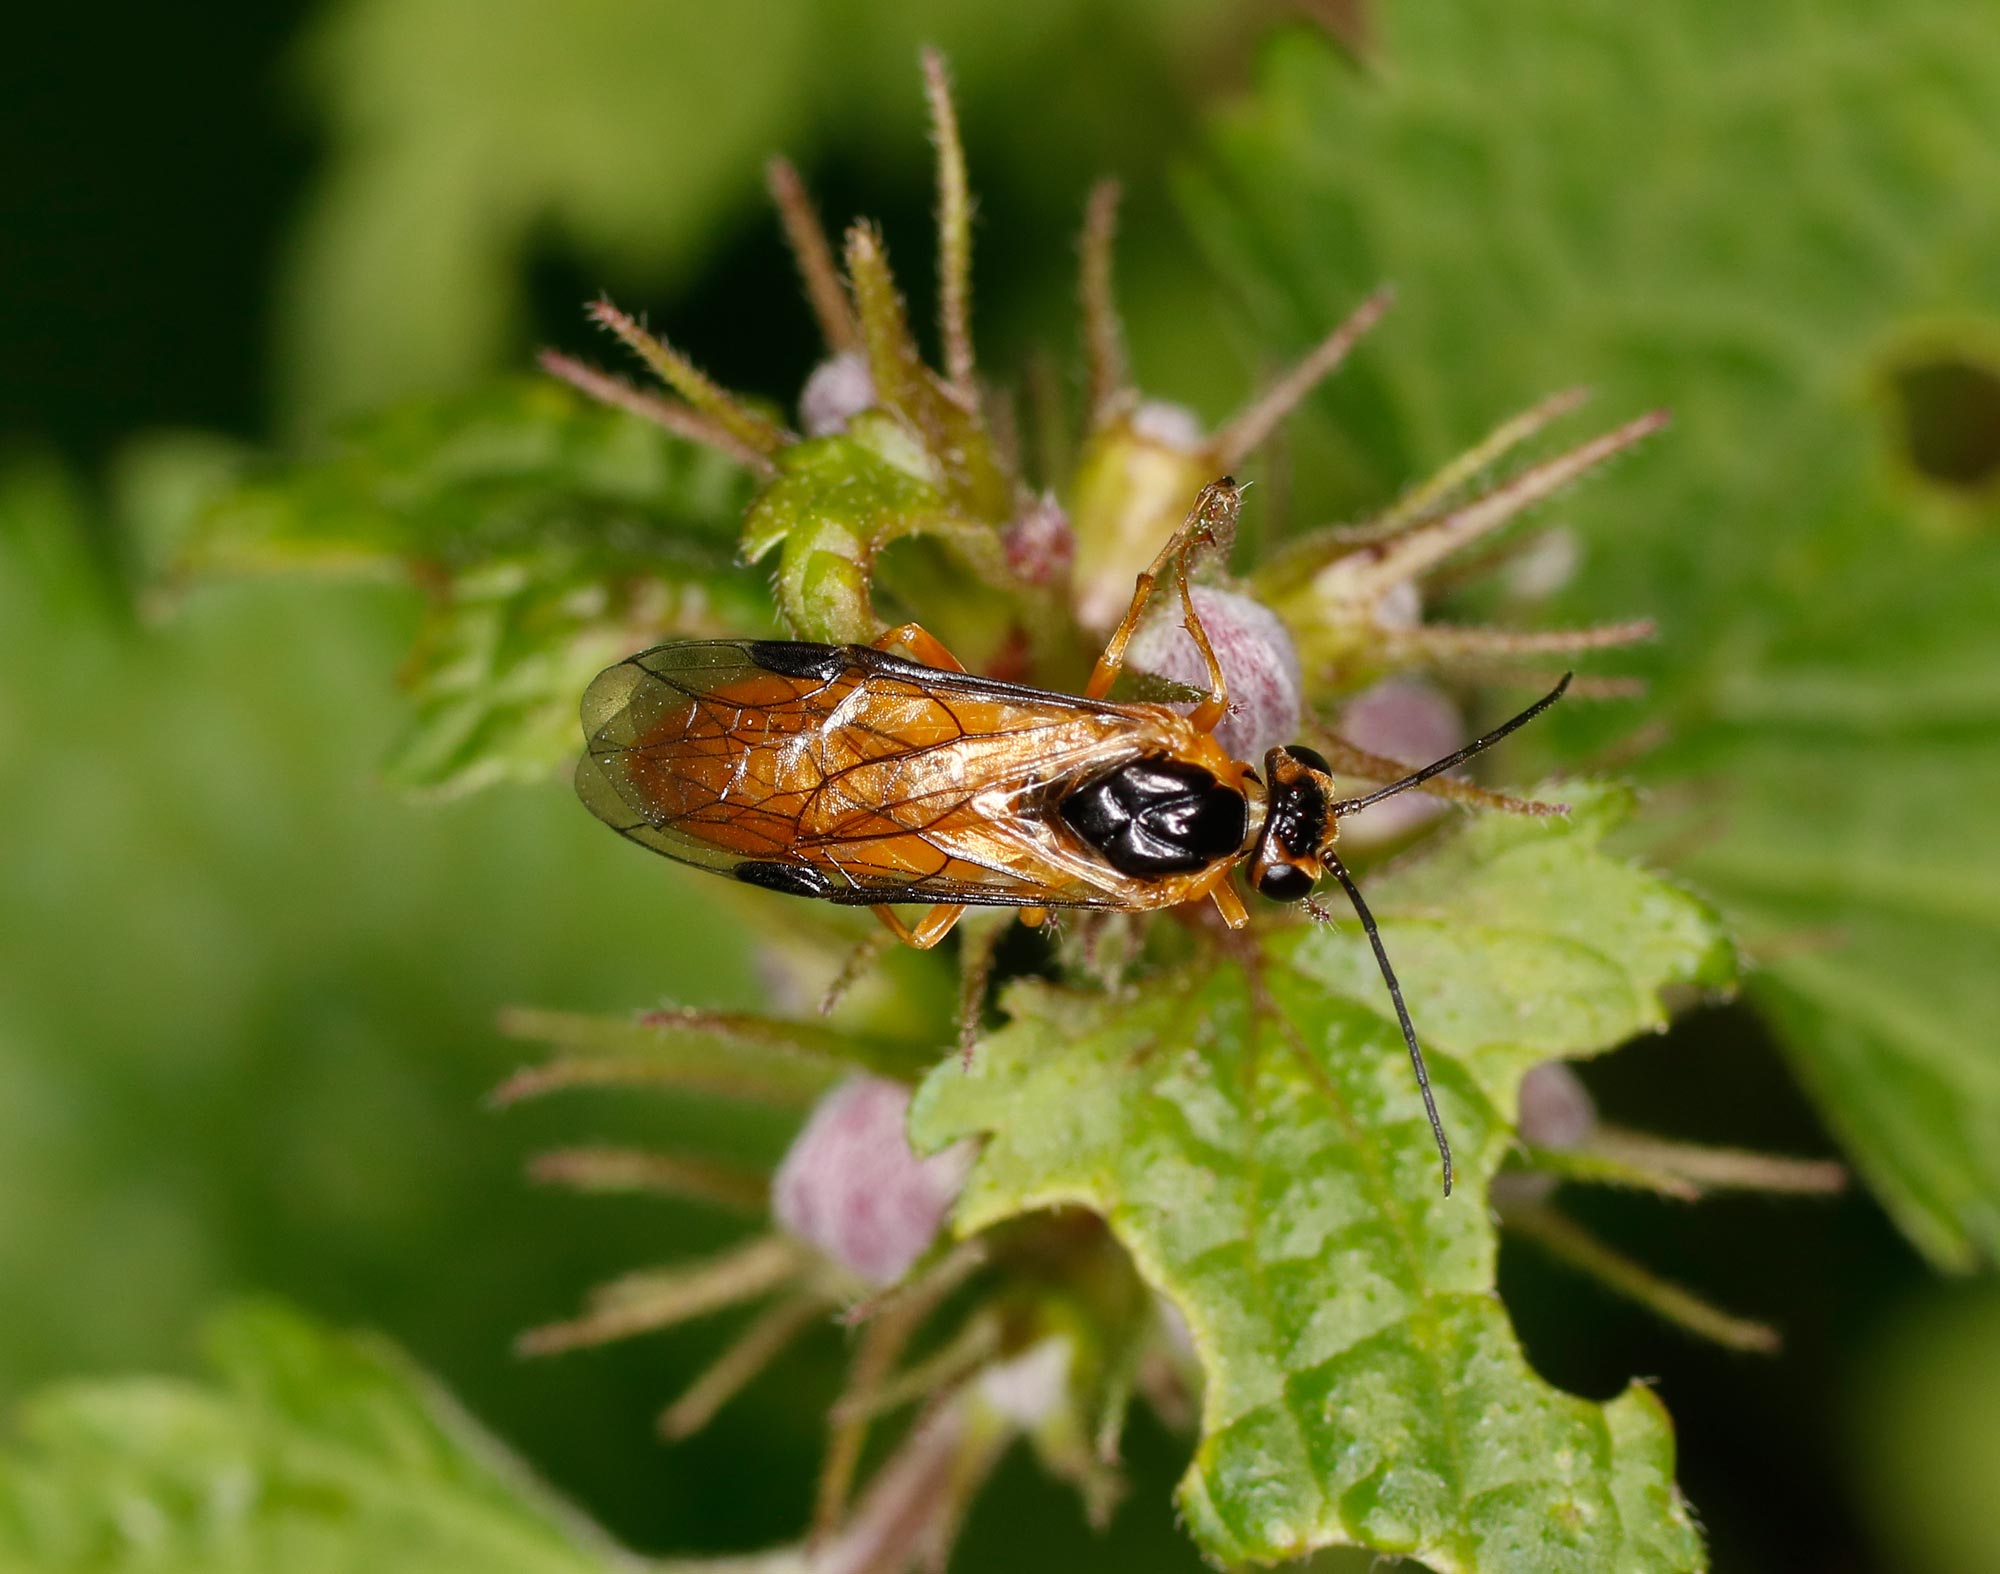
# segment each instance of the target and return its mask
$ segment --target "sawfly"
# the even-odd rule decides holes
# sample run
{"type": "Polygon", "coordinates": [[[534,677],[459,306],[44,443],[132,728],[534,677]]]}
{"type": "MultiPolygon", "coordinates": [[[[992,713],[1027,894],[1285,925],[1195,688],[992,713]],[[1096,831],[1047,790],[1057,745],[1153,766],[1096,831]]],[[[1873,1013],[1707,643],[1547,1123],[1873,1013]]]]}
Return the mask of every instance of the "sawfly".
{"type": "Polygon", "coordinates": [[[672,642],[629,657],[596,677],[581,703],[587,747],[576,778],[584,804],[621,834],[672,859],[787,895],[869,907],[901,942],[935,947],[971,906],[1016,908],[1033,925],[1055,908],[1142,912],[1209,900],[1233,929],[1249,917],[1231,878],[1239,867],[1260,897],[1298,904],[1329,874],[1343,889],[1366,933],[1395,1009],[1451,1190],[1451,1156],[1413,1025],[1372,915],[1335,848],[1341,818],[1414,787],[1478,754],[1556,702],[1569,680],[1494,731],[1399,780],[1358,797],[1339,797],[1326,758],[1301,744],[1270,749],[1259,769],[1231,757],[1212,734],[1229,709],[1227,683],[1189,592],[1187,559],[1238,506],[1236,485],[1226,478],[1205,488],[1188,518],[1146,572],[1079,697],[971,674],[921,625],[903,624],[870,645],[746,639],[672,642]],[[1107,700],[1158,578],[1172,568],[1189,632],[1207,665],[1208,691],[1187,715],[1166,704],[1107,700]],[[913,925],[893,910],[906,904],[929,908],[913,925]]]}

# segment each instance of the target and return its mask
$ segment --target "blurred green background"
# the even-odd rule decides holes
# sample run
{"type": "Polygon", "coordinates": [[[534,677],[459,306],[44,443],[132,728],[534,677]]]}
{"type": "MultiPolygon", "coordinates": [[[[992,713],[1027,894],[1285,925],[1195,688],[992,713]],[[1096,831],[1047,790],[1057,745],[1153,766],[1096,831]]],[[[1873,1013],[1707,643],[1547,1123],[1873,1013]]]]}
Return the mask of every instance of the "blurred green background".
{"type": "MultiPolygon", "coordinates": [[[[401,724],[392,681],[418,613],[413,591],[278,583],[199,588],[162,618],[138,593],[152,543],[238,445],[308,445],[343,416],[524,366],[536,343],[586,346],[577,306],[601,288],[638,307],[723,381],[783,399],[813,364],[812,331],[780,240],[761,198],[761,161],[781,149],[802,163],[828,216],[880,215],[912,296],[928,293],[930,172],[914,58],[931,41],[952,58],[978,192],[978,332],[988,365],[1069,340],[1075,218],[1091,178],[1115,171],[1131,191],[1119,270],[1141,384],[1216,417],[1287,347],[1264,342],[1271,323],[1320,309],[1309,288],[1281,282],[1250,304],[1191,237],[1177,195],[1203,209],[1212,113],[1250,92],[1265,51],[1370,22],[1364,7],[1025,0],[1010,6],[758,0],[718,10],[637,1],[350,0],[102,18],[47,10],[16,22],[0,147],[0,1401],[70,1374],[189,1369],[202,1316],[236,1293],[264,1290],[400,1340],[556,1483],[634,1547],[687,1552],[754,1548],[800,1524],[841,1342],[828,1330],[683,1450],[653,1440],[651,1416],[722,1339],[709,1327],[552,1364],[517,1364],[508,1342],[607,1275],[727,1239],[724,1220],[657,1201],[584,1201],[528,1188],[521,1162],[549,1143],[722,1115],[583,1103],[493,1115],[480,1098],[513,1063],[492,1022],[505,1003],[619,1011],[661,1000],[754,1004],[759,990],[737,937],[707,920],[700,887],[606,839],[560,786],[412,805],[381,786],[376,767],[401,724]]],[[[1820,1208],[1590,1197],[1578,1213],[1652,1264],[1785,1329],[1786,1354],[1764,1362],[1697,1346],[1516,1250],[1501,1281],[1532,1356],[1552,1380],[1603,1397],[1635,1373],[1656,1377],[1682,1436],[1681,1473],[1724,1570],[2000,1569],[2000,1298],[1986,1282],[1938,1280],[1863,1193],[1820,1208]]],[[[1810,1153],[1832,1149],[1755,1016],[1713,1008],[1587,1072],[1608,1114],[1653,1128],[1810,1153]]],[[[1196,1568],[1167,1505],[1186,1444],[1140,1427],[1132,1496],[1105,1538],[1019,1459],[980,1506],[957,1568],[1196,1568]]],[[[1656,125],[1694,119],[1757,84],[1691,69],[1667,84],[1635,74],[1656,125]]],[[[1693,239],[1725,277],[1783,225],[1747,194],[1727,227],[1693,239]]],[[[746,1115],[721,1141],[775,1154],[784,1131],[746,1115]]],[[[1393,150],[1433,170],[1478,149],[1418,138],[1393,150]]],[[[1998,312],[2000,273],[1963,282],[1998,312]]],[[[1556,47],[1513,69],[1570,70],[1556,47]]],[[[1406,298],[1454,287],[1402,272],[1406,298]]]]}

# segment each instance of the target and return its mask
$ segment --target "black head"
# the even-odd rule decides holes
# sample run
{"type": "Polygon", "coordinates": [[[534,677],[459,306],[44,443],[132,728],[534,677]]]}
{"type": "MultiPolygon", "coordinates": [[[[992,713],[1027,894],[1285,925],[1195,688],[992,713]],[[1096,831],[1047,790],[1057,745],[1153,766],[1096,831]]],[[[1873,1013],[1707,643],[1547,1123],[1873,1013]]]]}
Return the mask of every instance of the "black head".
{"type": "Polygon", "coordinates": [[[1266,756],[1267,800],[1263,828],[1257,842],[1249,870],[1250,882],[1261,895],[1280,902],[1297,902],[1308,896],[1323,874],[1323,855],[1337,834],[1331,768],[1323,756],[1305,746],[1272,749],[1266,756]]]}

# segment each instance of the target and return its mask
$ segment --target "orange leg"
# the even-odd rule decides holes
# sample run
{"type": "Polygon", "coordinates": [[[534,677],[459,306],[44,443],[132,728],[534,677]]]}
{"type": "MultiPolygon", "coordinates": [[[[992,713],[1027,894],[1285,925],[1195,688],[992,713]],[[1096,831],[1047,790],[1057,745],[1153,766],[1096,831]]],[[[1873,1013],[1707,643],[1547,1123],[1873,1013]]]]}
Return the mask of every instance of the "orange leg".
{"type": "Polygon", "coordinates": [[[1133,598],[1126,615],[1112,633],[1084,691],[1085,698],[1100,699],[1107,695],[1124,665],[1126,648],[1144,613],[1160,575],[1173,567],[1188,629],[1208,668],[1210,691],[1189,718],[1200,731],[1209,732],[1227,715],[1229,705],[1226,681],[1207,634],[1192,601],[1187,568],[1188,555],[1201,546],[1215,544],[1215,524],[1232,525],[1240,505],[1240,493],[1232,480],[1225,478],[1202,489],[1182,526],[1174,533],[1153,562],[1136,580],[1133,598]]]}
{"type": "Polygon", "coordinates": [[[944,644],[919,624],[912,622],[888,630],[873,642],[876,648],[887,651],[900,644],[918,664],[961,673],[967,670],[944,644]]]}
{"type": "Polygon", "coordinates": [[[1241,929],[1248,921],[1248,913],[1238,892],[1226,877],[1211,889],[1210,895],[1218,911],[1230,929],[1241,929]]]}
{"type": "Polygon", "coordinates": [[[1192,887],[1179,905],[1197,903],[1206,898],[1211,900],[1230,929],[1242,928],[1248,921],[1248,913],[1230,878],[1235,864],[1231,861],[1216,865],[1192,887]]]}
{"type": "Polygon", "coordinates": [[[932,906],[913,930],[888,906],[875,906],[870,909],[899,941],[916,949],[928,950],[940,943],[958,923],[965,911],[963,903],[932,906]]]}

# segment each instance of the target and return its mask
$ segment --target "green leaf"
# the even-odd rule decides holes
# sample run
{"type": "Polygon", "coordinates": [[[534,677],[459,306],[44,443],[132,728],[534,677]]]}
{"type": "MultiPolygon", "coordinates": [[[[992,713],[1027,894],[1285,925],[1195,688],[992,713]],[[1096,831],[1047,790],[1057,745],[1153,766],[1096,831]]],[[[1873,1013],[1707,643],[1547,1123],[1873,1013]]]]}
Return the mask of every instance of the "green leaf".
{"type": "MultiPolygon", "coordinates": [[[[1953,550],[1948,560],[1921,548],[1861,560],[1749,670],[1718,681],[1711,714],[1682,757],[1716,784],[1726,835],[1686,857],[1687,872],[1738,912],[1746,939],[1773,953],[1752,979],[1755,999],[1781,1033],[1800,1079],[1904,1231],[1939,1263],[1964,1268],[2000,1253],[2000,1064],[1992,1054],[1993,958],[2000,953],[2000,841],[1985,829],[2000,789],[2000,635],[1992,588],[2000,583],[2000,553],[1953,550]]],[[[1880,517],[1885,538],[1908,533],[1909,521],[1880,517]]]]}
{"type": "Polygon", "coordinates": [[[779,607],[790,627],[803,637],[830,642],[867,642],[881,627],[869,593],[877,557],[891,542],[924,535],[942,543],[962,565],[991,587],[1014,585],[997,532],[989,524],[963,517],[948,501],[922,450],[893,419],[872,412],[853,421],[850,434],[797,444],[776,456],[780,474],[759,496],[743,521],[743,555],[754,563],[779,548],[775,587],[779,607]]]}
{"type": "MultiPolygon", "coordinates": [[[[1589,383],[1609,417],[1667,404],[1675,426],[1590,489],[1588,517],[1608,524],[1549,620],[1657,615],[1664,637],[1630,662],[1654,687],[1628,725],[1661,724],[1668,741],[1642,764],[1657,781],[1700,779],[1683,867],[1730,908],[1766,964],[1750,983],[1827,1120],[1908,1234],[1938,1262],[1959,1266],[2000,1253],[2000,1079],[1990,1052],[1991,958],[2000,948],[2000,840],[1982,831],[2000,774],[2000,498],[1990,489],[1913,476],[1923,419],[1968,420],[1978,460],[1977,408],[1903,409],[1894,395],[1899,368],[1945,353],[1992,368],[2000,215],[1981,195],[2000,182],[2000,11],[1931,0],[1885,10],[1858,2],[1739,15],[1687,0],[1646,7],[1534,0],[1501,13],[1462,5],[1384,7],[1374,73],[1301,34],[1270,50],[1255,98],[1220,120],[1184,191],[1203,237],[1268,333],[1304,343],[1385,277],[1403,287],[1397,314],[1319,405],[1347,431],[1351,465],[1328,507],[1389,493],[1555,387],[1589,383]]],[[[1616,721],[1571,714],[1550,730],[1565,752],[1616,721]]]]}
{"type": "Polygon", "coordinates": [[[1260,942],[1255,979],[1231,961],[1194,965],[1136,999],[1110,1000],[1029,982],[1008,993],[1009,1024],[980,1046],[969,1074],[950,1061],[925,1082],[911,1117],[921,1147],[989,1135],[955,1220],[963,1233],[1033,1210],[1077,1204],[1102,1213],[1150,1282],[1181,1309],[1207,1376],[1202,1441],[1181,1489],[1181,1508],[1206,1553],[1225,1562],[1284,1560],[1343,1543],[1414,1555],[1438,1570],[1695,1569],[1700,1539],[1672,1481],[1672,1431],[1658,1402],[1640,1386],[1602,1406],[1551,1389],[1529,1369],[1494,1293],[1495,1234],[1482,1189],[1508,1149],[1519,1078],[1541,1059],[1590,1054],[1664,1022],[1663,989],[1726,984],[1731,958],[1712,913],[1695,899],[1600,849],[1601,836],[1630,810],[1628,793],[1565,782],[1575,815],[1555,825],[1497,818],[1474,823],[1402,877],[1380,881],[1375,906],[1425,1045],[1462,1181],[1451,1199],[1438,1194],[1436,1156],[1374,958],[1355,926],[1281,929],[1260,942]]]}
{"type": "Polygon", "coordinates": [[[216,1384],[154,1379],[77,1383],[47,1391],[23,1408],[19,1441],[0,1457],[0,1561],[49,1573],[112,1568],[214,1574],[222,1571],[395,1569],[405,1574],[583,1574],[627,1566],[608,1540],[552,1495],[392,1349],[372,1339],[337,1335],[288,1310],[267,1306],[241,1309],[217,1321],[209,1342],[216,1384]]]}
{"type": "Polygon", "coordinates": [[[453,398],[398,406],[350,427],[328,457],[272,467],[211,509],[184,553],[190,569],[379,569],[418,559],[450,571],[560,543],[616,561],[687,558],[695,541],[725,548],[749,485],[722,457],[679,440],[628,414],[594,403],[551,379],[522,378],[453,398]]]}
{"type": "Polygon", "coordinates": [[[600,669],[671,633],[759,631],[771,625],[767,598],[757,579],[733,563],[729,534],[749,487],[725,461],[549,382],[518,382],[459,399],[395,410],[356,429],[331,458],[270,470],[211,508],[181,557],[189,571],[313,568],[414,578],[429,591],[429,614],[406,676],[417,717],[389,760],[390,777],[406,787],[459,792],[504,779],[537,779],[575,756],[577,696],[600,669]]]}

